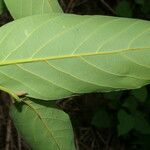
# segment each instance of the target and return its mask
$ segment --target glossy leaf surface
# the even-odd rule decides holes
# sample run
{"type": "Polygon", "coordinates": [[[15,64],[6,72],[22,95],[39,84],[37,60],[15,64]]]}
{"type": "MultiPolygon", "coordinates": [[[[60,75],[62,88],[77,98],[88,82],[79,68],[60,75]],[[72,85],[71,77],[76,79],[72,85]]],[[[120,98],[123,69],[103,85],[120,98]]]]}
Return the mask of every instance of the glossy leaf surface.
{"type": "Polygon", "coordinates": [[[138,88],[150,83],[150,22],[140,20],[101,16],[81,16],[62,14],[54,14],[50,15],[42,15],[29,17],[16,21],[5,26],[0,29],[0,86],[14,93],[22,92],[27,93],[29,97],[31,97],[48,100],[59,99],[77,94],[93,92],[103,92],[138,88]]]}
{"type": "Polygon", "coordinates": [[[75,149],[74,144],[74,142],[72,128],[68,115],[62,111],[55,108],[52,108],[48,106],[50,104],[46,104],[46,106],[39,104],[29,100],[25,100],[23,103],[19,103],[14,106],[15,105],[12,106],[11,111],[11,115],[15,124],[16,127],[19,131],[28,144],[30,145],[32,149],[39,150],[73,150],[75,149]]]}

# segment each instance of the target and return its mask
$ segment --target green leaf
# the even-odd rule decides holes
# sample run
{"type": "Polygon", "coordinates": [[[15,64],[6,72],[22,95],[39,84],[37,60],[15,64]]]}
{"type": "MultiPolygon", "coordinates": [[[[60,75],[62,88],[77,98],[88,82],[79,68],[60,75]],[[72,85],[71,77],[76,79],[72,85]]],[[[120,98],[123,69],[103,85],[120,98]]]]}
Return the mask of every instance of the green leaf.
{"type": "Polygon", "coordinates": [[[138,104],[137,100],[132,96],[131,96],[127,98],[123,104],[123,107],[127,108],[130,112],[135,112],[137,110],[138,104]]]}
{"type": "Polygon", "coordinates": [[[107,109],[101,108],[100,110],[96,112],[93,118],[91,123],[93,123],[91,124],[99,128],[108,128],[112,126],[112,121],[110,115],[106,110],[107,109]]]}
{"type": "Polygon", "coordinates": [[[134,97],[140,102],[144,102],[147,98],[148,93],[146,87],[141,87],[143,88],[132,90],[131,92],[134,97]]]}
{"type": "Polygon", "coordinates": [[[136,3],[139,4],[141,9],[142,13],[144,13],[148,15],[150,12],[150,1],[148,0],[135,0],[136,3]]]}
{"type": "Polygon", "coordinates": [[[143,134],[150,134],[150,125],[146,119],[145,118],[143,114],[139,112],[135,113],[137,114],[134,114],[135,121],[135,125],[134,129],[138,131],[143,134]]]}
{"type": "Polygon", "coordinates": [[[128,1],[124,0],[123,0],[119,2],[115,10],[116,10],[116,12],[117,16],[128,17],[132,17],[133,13],[132,15],[132,10],[130,6],[130,3],[128,1]]]}
{"type": "Polygon", "coordinates": [[[4,10],[4,4],[3,0],[0,0],[0,14],[2,14],[4,10]]]}
{"type": "Polygon", "coordinates": [[[107,99],[111,100],[115,100],[115,101],[120,99],[121,95],[122,95],[122,91],[117,92],[119,91],[117,91],[113,91],[115,92],[104,93],[104,95],[107,99]]]}
{"type": "Polygon", "coordinates": [[[137,112],[134,112],[130,114],[129,114],[123,110],[120,110],[118,113],[118,121],[119,119],[118,129],[119,135],[123,135],[126,134],[133,129],[143,134],[150,134],[150,125],[146,119],[145,120],[144,114],[141,113],[136,111],[137,112]]]}
{"type": "Polygon", "coordinates": [[[41,14],[55,12],[62,12],[62,10],[57,0],[4,0],[6,4],[6,5],[14,19],[22,18],[27,16],[31,16],[37,14],[41,14]]]}
{"type": "Polygon", "coordinates": [[[150,14],[150,1],[149,0],[145,0],[147,1],[144,1],[144,3],[141,8],[142,12],[146,14],[150,14]]]}
{"type": "Polygon", "coordinates": [[[12,106],[11,111],[11,115],[16,126],[20,133],[27,142],[31,147],[32,149],[39,150],[73,150],[75,149],[74,144],[72,127],[68,115],[62,111],[55,108],[52,108],[46,105],[46,106],[36,103],[28,99],[23,102],[24,103],[19,103],[14,106],[15,105],[12,106]]]}
{"type": "Polygon", "coordinates": [[[135,125],[134,121],[134,117],[132,115],[128,114],[123,110],[120,110],[118,113],[118,118],[119,122],[118,127],[118,131],[119,135],[123,135],[126,134],[134,128],[134,123],[135,125]]]}
{"type": "Polygon", "coordinates": [[[0,86],[14,93],[22,92],[28,94],[28,96],[40,99],[49,100],[59,99],[78,94],[93,92],[104,92],[128,89],[135,89],[150,83],[150,36],[150,22],[141,20],[101,16],[83,16],[64,14],[54,14],[48,15],[41,15],[29,17],[15,21],[0,28],[0,86]]]}

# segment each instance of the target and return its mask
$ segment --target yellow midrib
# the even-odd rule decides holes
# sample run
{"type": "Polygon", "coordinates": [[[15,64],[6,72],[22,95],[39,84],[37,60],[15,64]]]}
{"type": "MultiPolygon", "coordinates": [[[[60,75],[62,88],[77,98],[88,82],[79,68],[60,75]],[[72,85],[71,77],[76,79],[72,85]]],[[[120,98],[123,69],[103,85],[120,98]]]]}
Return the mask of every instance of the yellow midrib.
{"type": "Polygon", "coordinates": [[[146,47],[142,48],[132,48],[117,50],[108,51],[106,52],[107,51],[103,52],[105,51],[97,52],[85,53],[75,54],[71,55],[73,54],[64,55],[56,56],[51,56],[39,58],[32,58],[24,59],[12,60],[8,60],[7,62],[7,60],[3,62],[0,62],[0,66],[4,66],[8,65],[19,64],[29,63],[36,62],[44,61],[55,60],[74,58],[78,58],[88,56],[104,55],[118,54],[117,53],[136,51],[149,50],[150,50],[150,47],[146,47]]]}

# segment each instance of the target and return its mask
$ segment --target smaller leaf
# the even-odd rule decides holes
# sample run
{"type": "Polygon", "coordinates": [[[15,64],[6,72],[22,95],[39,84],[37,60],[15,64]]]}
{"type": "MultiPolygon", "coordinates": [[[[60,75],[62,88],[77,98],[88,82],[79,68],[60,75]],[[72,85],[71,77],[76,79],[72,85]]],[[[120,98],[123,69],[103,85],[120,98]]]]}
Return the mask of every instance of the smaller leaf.
{"type": "Polygon", "coordinates": [[[134,128],[134,120],[133,116],[127,113],[123,110],[120,110],[118,113],[118,121],[119,119],[118,131],[119,135],[123,135],[126,134],[134,128]]]}
{"type": "Polygon", "coordinates": [[[99,128],[108,128],[112,126],[110,114],[106,111],[107,110],[103,108],[101,109],[95,113],[95,114],[92,120],[92,125],[93,125],[99,128]]]}
{"type": "Polygon", "coordinates": [[[150,1],[148,0],[135,0],[136,3],[140,5],[141,9],[142,12],[146,14],[149,14],[150,12],[150,1]]]}
{"type": "Polygon", "coordinates": [[[109,100],[109,106],[114,109],[118,109],[117,110],[119,109],[121,104],[119,100],[120,100],[121,97],[123,92],[121,91],[116,91],[112,92],[108,92],[103,94],[106,99],[109,100]]]}
{"type": "Polygon", "coordinates": [[[4,4],[3,0],[0,0],[0,14],[2,14],[4,10],[4,4]]]}
{"type": "Polygon", "coordinates": [[[116,92],[115,90],[114,92],[110,92],[104,93],[104,95],[107,99],[112,100],[119,100],[122,94],[122,91],[118,91],[116,92]]]}
{"type": "Polygon", "coordinates": [[[23,101],[25,102],[20,103],[16,103],[16,105],[11,107],[11,115],[15,125],[18,130],[23,137],[33,150],[73,150],[75,149],[74,144],[72,128],[68,115],[64,112],[55,108],[49,107],[52,106],[48,104],[51,104],[47,102],[45,103],[36,103],[28,99],[27,99],[23,101]]]}
{"type": "Polygon", "coordinates": [[[124,0],[122,1],[120,1],[117,6],[115,10],[116,10],[116,14],[119,16],[126,17],[132,17],[133,13],[132,14],[132,10],[128,1],[124,0]]]}
{"type": "Polygon", "coordinates": [[[144,102],[146,100],[148,93],[146,87],[143,87],[139,89],[132,90],[131,94],[140,102],[144,102]]]}
{"type": "Polygon", "coordinates": [[[131,114],[126,113],[124,110],[120,110],[118,113],[118,118],[119,122],[118,129],[119,135],[123,135],[126,134],[133,129],[143,134],[150,134],[150,126],[147,120],[145,119],[144,114],[143,114],[139,112],[135,112],[131,114]]]}
{"type": "Polygon", "coordinates": [[[137,112],[134,116],[135,120],[134,118],[135,122],[135,127],[133,128],[143,134],[150,134],[150,125],[146,119],[145,120],[144,114],[143,114],[139,112],[137,112]]]}
{"type": "Polygon", "coordinates": [[[132,96],[131,96],[127,98],[122,106],[126,108],[131,112],[135,112],[138,106],[137,100],[132,96]]]}
{"type": "Polygon", "coordinates": [[[150,13],[150,1],[149,0],[147,1],[143,3],[145,4],[143,4],[141,9],[143,13],[148,14],[150,13]]]}

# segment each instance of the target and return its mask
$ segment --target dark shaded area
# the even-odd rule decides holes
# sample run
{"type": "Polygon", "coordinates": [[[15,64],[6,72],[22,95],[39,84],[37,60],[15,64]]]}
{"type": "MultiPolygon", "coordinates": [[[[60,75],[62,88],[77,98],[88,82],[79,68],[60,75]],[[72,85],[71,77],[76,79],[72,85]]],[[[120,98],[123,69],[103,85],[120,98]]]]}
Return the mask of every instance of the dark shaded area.
{"type": "MultiPolygon", "coordinates": [[[[139,90],[128,91],[108,93],[102,94],[88,94],[67,99],[61,100],[56,103],[59,108],[64,110],[70,115],[74,129],[75,137],[75,142],[78,150],[150,150],[150,130],[149,126],[150,120],[150,98],[149,87],[146,87],[139,90]],[[135,125],[132,120],[136,121],[135,125]],[[120,117],[125,119],[120,119],[119,115],[120,117]]],[[[120,16],[134,18],[139,18],[143,19],[150,20],[150,0],[134,0],[130,1],[114,0],[59,0],[64,12],[70,13],[96,15],[94,14],[103,15],[120,16]]],[[[11,101],[9,96],[1,91],[0,96],[0,150],[28,150],[29,148],[19,135],[14,126],[9,115],[9,109],[11,101]]],[[[11,17],[6,8],[4,12],[0,17],[0,24],[1,26],[13,19],[11,17]]]]}

